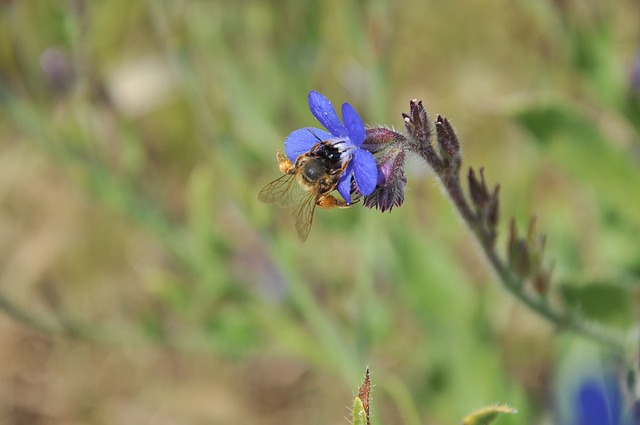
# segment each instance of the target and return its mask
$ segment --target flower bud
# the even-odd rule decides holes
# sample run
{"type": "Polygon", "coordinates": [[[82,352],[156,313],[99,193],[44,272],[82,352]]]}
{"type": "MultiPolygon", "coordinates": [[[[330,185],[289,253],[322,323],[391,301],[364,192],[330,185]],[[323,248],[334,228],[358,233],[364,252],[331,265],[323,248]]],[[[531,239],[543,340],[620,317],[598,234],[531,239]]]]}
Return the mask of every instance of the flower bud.
{"type": "Polygon", "coordinates": [[[444,164],[445,169],[451,174],[455,175],[459,172],[461,164],[461,150],[460,143],[452,126],[448,120],[442,116],[438,115],[436,122],[437,141],[440,148],[440,156],[444,164]]]}
{"type": "Polygon", "coordinates": [[[374,154],[378,170],[378,181],[375,190],[369,195],[364,197],[363,205],[370,208],[376,208],[383,212],[391,209],[395,206],[402,205],[404,198],[404,190],[407,182],[404,171],[405,152],[408,148],[404,136],[386,128],[367,129],[367,137],[361,146],[374,154]]]}
{"type": "Polygon", "coordinates": [[[366,136],[361,148],[368,150],[375,155],[377,153],[383,150],[393,147],[398,147],[405,144],[406,140],[403,135],[384,127],[379,127],[377,128],[368,128],[366,131],[366,136]]]}

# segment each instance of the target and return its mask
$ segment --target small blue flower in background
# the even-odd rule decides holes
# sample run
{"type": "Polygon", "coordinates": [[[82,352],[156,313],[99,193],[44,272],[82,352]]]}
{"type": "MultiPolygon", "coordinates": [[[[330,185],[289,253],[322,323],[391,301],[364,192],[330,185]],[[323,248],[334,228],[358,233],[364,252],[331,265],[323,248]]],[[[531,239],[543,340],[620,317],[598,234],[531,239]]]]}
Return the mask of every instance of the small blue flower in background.
{"type": "Polygon", "coordinates": [[[352,176],[353,176],[359,193],[365,196],[370,195],[376,187],[378,180],[378,172],[376,162],[371,152],[360,148],[367,134],[364,125],[355,109],[348,103],[344,103],[342,107],[342,116],[344,124],[339,119],[331,102],[323,95],[315,91],[311,91],[308,96],[309,106],[312,113],[316,118],[330,133],[311,127],[299,129],[291,133],[285,140],[284,149],[289,160],[295,163],[296,159],[302,154],[309,152],[320,140],[329,142],[340,150],[342,163],[349,162],[337,186],[337,190],[346,201],[350,204],[352,176]]]}
{"type": "Polygon", "coordinates": [[[617,383],[613,377],[609,376],[603,380],[591,378],[587,378],[581,383],[573,402],[575,425],[632,425],[631,419],[625,413],[621,392],[617,383]]]}

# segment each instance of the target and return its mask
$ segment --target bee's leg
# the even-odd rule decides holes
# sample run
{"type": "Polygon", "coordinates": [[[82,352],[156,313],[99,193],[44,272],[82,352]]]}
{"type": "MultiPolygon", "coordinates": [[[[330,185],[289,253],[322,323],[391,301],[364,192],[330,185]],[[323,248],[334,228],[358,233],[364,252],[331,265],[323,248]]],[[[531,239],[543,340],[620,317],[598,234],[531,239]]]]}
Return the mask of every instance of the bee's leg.
{"type": "Polygon", "coordinates": [[[351,161],[346,161],[342,164],[339,175],[340,174],[341,176],[345,171],[350,162],[351,161]]]}
{"type": "Polygon", "coordinates": [[[335,207],[342,208],[347,208],[352,206],[342,199],[337,198],[332,195],[324,195],[317,200],[316,203],[317,206],[324,209],[330,209],[335,207]]]}
{"type": "Polygon", "coordinates": [[[277,158],[278,164],[280,171],[284,174],[290,174],[295,167],[293,163],[288,159],[286,155],[280,152],[277,152],[277,158]]]}

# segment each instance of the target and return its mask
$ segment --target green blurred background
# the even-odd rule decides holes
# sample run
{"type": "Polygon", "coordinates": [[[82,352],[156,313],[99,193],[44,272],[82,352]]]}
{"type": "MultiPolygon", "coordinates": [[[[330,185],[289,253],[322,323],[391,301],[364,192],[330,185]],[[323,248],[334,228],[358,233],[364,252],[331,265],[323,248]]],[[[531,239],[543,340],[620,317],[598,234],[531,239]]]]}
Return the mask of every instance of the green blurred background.
{"type": "MultiPolygon", "coordinates": [[[[472,238],[423,162],[408,162],[405,204],[388,214],[356,206],[347,210],[317,211],[310,237],[303,245],[297,239],[290,213],[256,201],[260,187],[279,176],[275,156],[288,132],[304,126],[318,126],[305,104],[309,89],[321,91],[337,105],[348,100],[368,124],[401,127],[410,98],[422,99],[431,113],[449,117],[463,142],[465,166],[484,167],[490,184],[501,183],[502,245],[509,215],[522,227],[536,214],[540,231],[547,233],[547,262],[555,261],[556,287],[550,296],[558,304],[575,301],[589,284],[622,288],[624,301],[632,300],[640,278],[640,90],[629,83],[640,44],[640,4],[635,1],[561,1],[489,0],[484,2],[392,0],[91,1],[2,0],[0,4],[0,304],[0,418],[2,424],[342,424],[367,364],[372,368],[374,424],[457,424],[471,410],[500,401],[519,408],[519,414],[499,419],[499,424],[548,424],[553,422],[554,376],[573,338],[558,339],[553,328],[502,291],[472,238]]],[[[622,312],[604,301],[593,308],[595,318],[624,329],[633,326],[633,304],[622,312]]]]}

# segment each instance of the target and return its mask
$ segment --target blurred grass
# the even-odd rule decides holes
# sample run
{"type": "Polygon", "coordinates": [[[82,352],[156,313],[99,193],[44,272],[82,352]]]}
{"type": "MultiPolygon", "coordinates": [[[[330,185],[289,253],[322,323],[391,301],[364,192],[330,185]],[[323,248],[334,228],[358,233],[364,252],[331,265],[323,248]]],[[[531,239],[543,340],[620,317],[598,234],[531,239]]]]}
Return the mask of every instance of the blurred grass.
{"type": "Polygon", "coordinates": [[[471,238],[422,165],[410,162],[405,206],[386,215],[356,207],[342,211],[318,211],[309,241],[299,245],[288,213],[256,202],[259,189],[278,175],[275,153],[290,130],[315,123],[305,103],[308,90],[321,90],[337,104],[349,100],[368,123],[400,126],[410,98],[422,98],[431,111],[449,116],[464,142],[466,165],[486,166],[488,180],[502,185],[502,212],[522,222],[536,213],[540,229],[549,231],[548,252],[555,258],[559,277],[566,281],[618,279],[637,288],[640,265],[638,235],[638,101],[626,86],[627,69],[638,47],[637,4],[628,0],[607,4],[490,1],[475,5],[459,2],[326,1],[96,2],[0,2],[0,262],[0,293],[52,331],[38,335],[8,317],[2,319],[1,416],[6,423],[256,423],[342,423],[345,409],[367,363],[373,370],[376,423],[455,423],[470,411],[498,401],[519,408],[519,414],[498,419],[501,424],[550,423],[545,403],[554,355],[551,329],[499,291],[471,238]]]}

